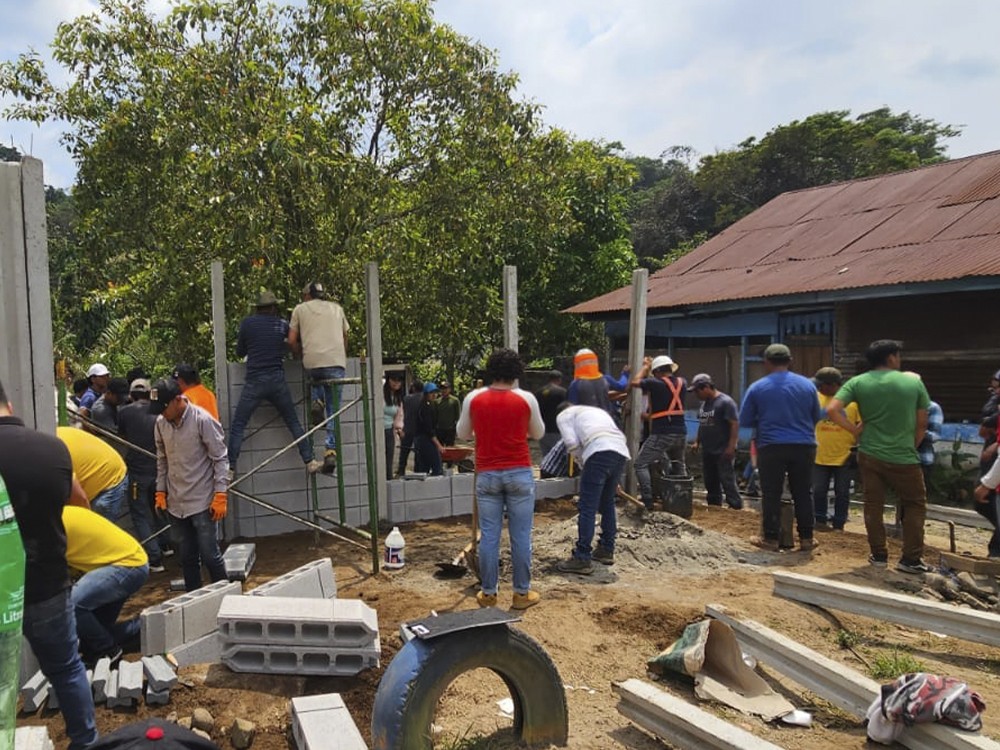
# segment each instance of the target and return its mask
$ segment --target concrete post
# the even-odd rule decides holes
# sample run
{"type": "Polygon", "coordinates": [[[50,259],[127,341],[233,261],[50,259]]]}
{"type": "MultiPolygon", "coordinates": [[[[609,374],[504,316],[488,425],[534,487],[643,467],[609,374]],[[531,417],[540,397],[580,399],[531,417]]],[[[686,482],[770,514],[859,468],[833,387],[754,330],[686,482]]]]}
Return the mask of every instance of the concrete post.
{"type": "MultiPolygon", "coordinates": [[[[634,377],[641,369],[644,356],[646,331],[648,269],[635,269],[632,276],[632,297],[629,336],[629,355],[630,375],[634,377]]],[[[629,398],[630,408],[626,435],[628,448],[633,462],[639,451],[642,428],[642,396],[639,390],[631,390],[629,398]]],[[[636,479],[633,471],[626,471],[626,488],[634,496],[636,488],[636,479]]]]}
{"type": "Polygon", "coordinates": [[[502,290],[504,303],[503,334],[504,346],[515,351],[519,351],[517,289],[517,266],[504,265],[503,270],[503,283],[502,290]]]}
{"type": "MultiPolygon", "coordinates": [[[[230,412],[229,373],[227,359],[227,335],[225,309],[224,272],[222,262],[217,259],[211,262],[212,323],[213,331],[213,351],[216,392],[220,418],[224,428],[228,428],[230,412]]],[[[236,512],[228,513],[224,523],[227,538],[236,538],[242,536],[239,509],[243,503],[234,503],[236,512]]]]}
{"type": "Polygon", "coordinates": [[[42,161],[25,156],[21,163],[0,163],[0,337],[6,349],[5,356],[0,358],[0,379],[4,384],[8,398],[28,426],[54,434],[56,424],[50,289],[48,271],[46,216],[42,161]]]}
{"type": "Polygon", "coordinates": [[[370,412],[372,421],[373,451],[375,459],[375,483],[379,515],[383,518],[389,518],[388,491],[386,480],[386,462],[384,446],[382,439],[382,391],[383,359],[380,302],[380,288],[378,267],[376,263],[370,262],[365,265],[367,334],[370,412]]]}

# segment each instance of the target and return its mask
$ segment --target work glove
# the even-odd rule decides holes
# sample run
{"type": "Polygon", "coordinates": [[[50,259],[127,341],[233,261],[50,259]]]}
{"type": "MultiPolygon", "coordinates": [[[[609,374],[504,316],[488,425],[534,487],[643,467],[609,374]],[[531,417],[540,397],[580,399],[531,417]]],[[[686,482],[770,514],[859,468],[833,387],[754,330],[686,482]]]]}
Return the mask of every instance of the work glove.
{"type": "Polygon", "coordinates": [[[210,515],[213,521],[219,521],[226,517],[227,509],[227,492],[216,492],[210,507],[210,515]]]}
{"type": "Polygon", "coordinates": [[[154,501],[155,509],[165,511],[167,508],[167,497],[166,492],[162,491],[156,491],[154,501]]]}

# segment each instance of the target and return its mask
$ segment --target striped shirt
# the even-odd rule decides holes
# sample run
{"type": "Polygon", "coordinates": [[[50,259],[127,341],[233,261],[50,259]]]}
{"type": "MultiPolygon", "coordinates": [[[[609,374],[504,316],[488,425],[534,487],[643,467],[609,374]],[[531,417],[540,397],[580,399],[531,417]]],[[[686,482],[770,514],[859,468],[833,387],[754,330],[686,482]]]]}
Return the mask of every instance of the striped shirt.
{"type": "Polygon", "coordinates": [[[237,356],[246,357],[246,376],[274,371],[283,371],[283,361],[288,351],[286,342],[289,332],[289,323],[276,315],[258,313],[244,318],[240,325],[237,342],[237,356]]]}

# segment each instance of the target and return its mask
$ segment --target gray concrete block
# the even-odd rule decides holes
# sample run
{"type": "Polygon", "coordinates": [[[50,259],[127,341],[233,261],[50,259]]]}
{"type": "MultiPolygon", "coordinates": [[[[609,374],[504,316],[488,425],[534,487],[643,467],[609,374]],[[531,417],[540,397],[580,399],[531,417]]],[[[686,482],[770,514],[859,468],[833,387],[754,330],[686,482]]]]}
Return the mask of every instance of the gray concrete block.
{"type": "Polygon", "coordinates": [[[204,663],[219,663],[221,659],[222,639],[216,631],[195,640],[181,645],[170,652],[180,667],[204,663]]]}
{"type": "Polygon", "coordinates": [[[175,606],[172,600],[144,609],[140,614],[140,646],[142,654],[149,655],[167,652],[172,648],[184,642],[184,634],[183,613],[180,605],[175,606]]]}
{"type": "Polygon", "coordinates": [[[328,694],[303,698],[293,698],[292,703],[292,724],[293,734],[298,750],[321,750],[330,747],[329,738],[336,737],[338,742],[338,750],[369,750],[367,745],[339,694],[328,694]],[[310,701],[308,708],[304,701],[310,701]]]}
{"type": "MultiPolygon", "coordinates": [[[[219,607],[226,596],[242,593],[242,587],[239,581],[218,581],[185,595],[191,599],[184,603],[182,608],[184,633],[184,643],[195,640],[216,630],[216,620],[219,607]]],[[[179,597],[173,601],[177,601],[185,597],[179,597]]]]}
{"type": "Polygon", "coordinates": [[[54,750],[54,745],[49,735],[48,728],[43,725],[41,726],[32,726],[16,727],[14,734],[14,750],[54,750]]]}
{"type": "Polygon", "coordinates": [[[334,595],[336,591],[332,563],[329,558],[322,558],[299,567],[247,592],[249,596],[265,596],[311,598],[328,598],[331,587],[330,581],[334,581],[332,588],[334,595]]]}
{"type": "Polygon", "coordinates": [[[451,515],[455,516],[470,515],[472,511],[473,501],[473,496],[470,494],[462,496],[453,495],[451,501],[451,515]]]}
{"type": "Polygon", "coordinates": [[[31,698],[48,684],[48,680],[39,669],[21,686],[21,695],[22,699],[27,699],[31,698]]]}
{"type": "Polygon", "coordinates": [[[450,475],[451,493],[453,497],[471,497],[474,491],[475,479],[475,474],[467,472],[459,472],[450,475]]]}
{"type": "Polygon", "coordinates": [[[47,679],[42,686],[23,699],[22,710],[27,713],[32,713],[38,710],[45,702],[49,696],[50,690],[50,686],[47,679]]]}
{"type": "Polygon", "coordinates": [[[95,666],[93,679],[91,684],[93,689],[94,699],[96,703],[104,703],[107,697],[106,688],[111,673],[110,659],[106,657],[99,659],[95,666]]]}
{"type": "Polygon", "coordinates": [[[224,600],[219,613],[219,631],[227,646],[237,643],[300,646],[318,646],[336,648],[369,648],[373,642],[378,646],[378,624],[376,611],[360,600],[271,597],[233,597],[224,600]]]}
{"type": "Polygon", "coordinates": [[[404,502],[404,521],[410,521],[425,520],[448,517],[452,515],[452,500],[450,494],[444,497],[404,502]]]}
{"type": "Polygon", "coordinates": [[[118,664],[118,697],[120,700],[125,698],[137,701],[142,700],[143,684],[143,666],[141,662],[135,661],[123,661],[118,664]]]}
{"type": "Polygon", "coordinates": [[[359,445],[347,443],[338,447],[338,460],[342,462],[346,466],[359,464],[362,462],[363,450],[359,445]]]}
{"type": "Polygon", "coordinates": [[[151,685],[148,685],[146,690],[145,699],[145,703],[148,705],[166,705],[169,701],[170,693],[169,689],[158,691],[153,689],[151,685]]]}
{"type": "Polygon", "coordinates": [[[238,544],[230,544],[223,555],[223,560],[226,570],[227,578],[231,581],[236,580],[245,581],[254,564],[256,558],[255,543],[240,543],[238,544]]]}
{"type": "Polygon", "coordinates": [[[447,499],[450,511],[451,485],[451,479],[447,476],[429,477],[422,481],[408,480],[404,482],[404,498],[407,503],[426,500],[447,499]]]}
{"type": "Polygon", "coordinates": [[[154,691],[168,691],[177,684],[177,675],[171,664],[161,655],[155,656],[143,656],[141,662],[150,688],[154,691]]]}
{"type": "Polygon", "coordinates": [[[297,647],[269,645],[233,644],[224,649],[221,662],[235,672],[250,673],[344,676],[355,675],[366,668],[377,668],[379,664],[379,650],[375,644],[366,649],[344,649],[297,647]]]}
{"type": "Polygon", "coordinates": [[[117,703],[118,693],[119,675],[117,669],[112,669],[109,675],[105,688],[106,699],[108,707],[114,707],[117,703]]]}

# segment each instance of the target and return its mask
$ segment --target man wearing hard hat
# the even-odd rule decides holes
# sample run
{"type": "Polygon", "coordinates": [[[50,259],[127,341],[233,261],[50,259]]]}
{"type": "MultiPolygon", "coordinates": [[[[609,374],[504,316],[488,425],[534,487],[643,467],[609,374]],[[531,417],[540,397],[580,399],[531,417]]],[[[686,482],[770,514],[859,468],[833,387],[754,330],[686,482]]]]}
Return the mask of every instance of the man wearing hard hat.
{"type": "Polygon", "coordinates": [[[684,400],[687,384],[684,378],[676,375],[679,366],[668,356],[660,355],[653,359],[645,357],[642,368],[631,381],[631,387],[639,389],[649,397],[649,409],[650,431],[635,460],[634,467],[640,490],[642,500],[647,509],[652,510],[653,496],[650,466],[665,456],[669,462],[669,476],[687,476],[685,457],[687,429],[685,419],[684,400]]]}

